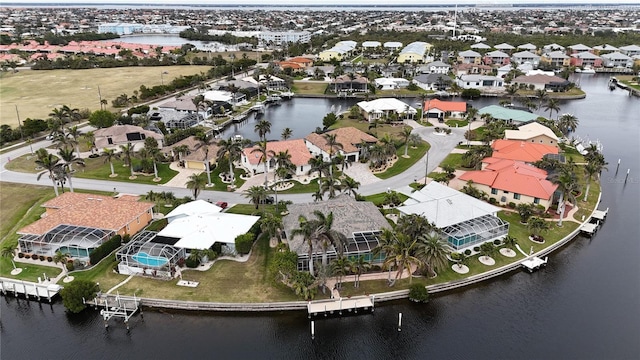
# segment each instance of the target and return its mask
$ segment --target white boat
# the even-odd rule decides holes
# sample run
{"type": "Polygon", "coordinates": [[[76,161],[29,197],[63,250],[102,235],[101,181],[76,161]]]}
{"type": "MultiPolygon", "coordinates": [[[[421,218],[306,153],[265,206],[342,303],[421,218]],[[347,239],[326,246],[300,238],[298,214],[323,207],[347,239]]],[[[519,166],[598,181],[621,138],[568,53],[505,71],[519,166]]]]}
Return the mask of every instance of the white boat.
{"type": "Polygon", "coordinates": [[[286,91],[288,92],[284,92],[280,93],[280,97],[288,99],[293,97],[294,95],[294,93],[290,91],[286,91]]]}
{"type": "Polygon", "coordinates": [[[596,71],[593,69],[583,69],[582,72],[582,74],[596,74],[596,71]]]}

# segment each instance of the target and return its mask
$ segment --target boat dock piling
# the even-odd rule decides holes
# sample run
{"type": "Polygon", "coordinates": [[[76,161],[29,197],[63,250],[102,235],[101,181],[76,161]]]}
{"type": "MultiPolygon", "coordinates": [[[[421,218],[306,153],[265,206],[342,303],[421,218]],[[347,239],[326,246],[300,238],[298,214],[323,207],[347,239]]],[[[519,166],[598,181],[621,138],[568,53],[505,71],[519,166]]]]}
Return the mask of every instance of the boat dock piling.
{"type": "Polygon", "coordinates": [[[85,304],[89,304],[98,307],[103,307],[99,314],[103,317],[104,327],[108,329],[108,321],[112,318],[123,318],[128,331],[129,329],[129,320],[139,309],[142,318],[143,317],[140,299],[135,296],[131,297],[122,297],[119,295],[101,294],[92,301],[85,301],[85,304]]]}
{"type": "Polygon", "coordinates": [[[326,317],[326,316],[335,314],[342,315],[343,311],[350,313],[358,314],[358,310],[364,310],[366,311],[370,309],[373,313],[374,303],[374,296],[357,296],[359,297],[344,298],[314,301],[310,301],[307,306],[309,319],[310,317],[322,314],[326,317]]]}
{"type": "Polygon", "coordinates": [[[588,223],[586,223],[580,227],[580,231],[586,235],[591,236],[597,232],[600,226],[605,220],[608,214],[609,209],[608,207],[605,211],[599,210],[594,210],[590,218],[588,223]]]}

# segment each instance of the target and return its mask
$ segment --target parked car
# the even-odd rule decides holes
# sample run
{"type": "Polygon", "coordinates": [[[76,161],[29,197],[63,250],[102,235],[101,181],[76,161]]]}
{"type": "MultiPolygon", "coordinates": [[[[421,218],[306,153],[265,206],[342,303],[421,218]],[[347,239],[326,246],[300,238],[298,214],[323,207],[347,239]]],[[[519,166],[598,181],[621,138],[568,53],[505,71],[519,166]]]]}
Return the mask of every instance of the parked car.
{"type": "Polygon", "coordinates": [[[266,198],[260,201],[260,204],[274,204],[275,200],[273,196],[267,196],[266,198]]]}
{"type": "Polygon", "coordinates": [[[228,203],[227,202],[219,201],[220,202],[216,202],[215,205],[223,209],[226,209],[228,207],[228,203]]]}

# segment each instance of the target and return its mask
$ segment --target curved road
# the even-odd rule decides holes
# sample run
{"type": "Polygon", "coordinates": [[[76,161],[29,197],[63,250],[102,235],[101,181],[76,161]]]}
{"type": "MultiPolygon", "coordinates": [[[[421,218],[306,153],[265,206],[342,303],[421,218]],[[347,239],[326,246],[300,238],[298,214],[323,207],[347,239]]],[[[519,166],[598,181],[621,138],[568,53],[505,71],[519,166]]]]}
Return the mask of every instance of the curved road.
{"type": "MultiPolygon", "coordinates": [[[[410,120],[410,125],[414,128],[413,132],[418,134],[425,140],[431,144],[431,149],[427,155],[403,173],[388,179],[361,186],[358,192],[364,195],[368,195],[385,192],[389,189],[397,189],[411,183],[416,179],[423,179],[426,173],[433,171],[448,154],[457,146],[459,142],[464,141],[465,128],[452,128],[451,134],[447,136],[434,134],[434,127],[424,127],[410,120]]],[[[74,188],[110,192],[115,190],[120,193],[144,194],[151,190],[172,191],[177,197],[191,196],[191,191],[185,188],[131,183],[114,181],[73,178],[74,188]]],[[[38,181],[36,175],[31,173],[23,173],[6,170],[5,166],[9,160],[30,153],[29,146],[22,146],[0,155],[0,181],[47,186],[52,186],[49,178],[44,176],[38,181]]],[[[240,192],[224,192],[203,190],[201,197],[211,199],[215,201],[224,201],[231,204],[242,203],[248,203],[248,199],[240,192]]],[[[278,194],[279,199],[291,201],[295,203],[301,203],[314,201],[310,193],[308,194],[278,194]]],[[[32,144],[33,150],[51,145],[51,141],[45,140],[32,144]]]]}

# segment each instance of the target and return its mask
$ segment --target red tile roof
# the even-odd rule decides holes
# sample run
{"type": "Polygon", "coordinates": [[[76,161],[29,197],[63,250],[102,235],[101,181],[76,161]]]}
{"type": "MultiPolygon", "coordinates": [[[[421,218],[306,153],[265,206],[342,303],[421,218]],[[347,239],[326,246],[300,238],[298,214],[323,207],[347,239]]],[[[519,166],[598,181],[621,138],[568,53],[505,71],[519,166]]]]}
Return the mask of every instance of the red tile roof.
{"type": "Polygon", "coordinates": [[[553,146],[528,142],[513,140],[506,140],[501,139],[495,140],[492,145],[493,151],[492,157],[502,159],[506,159],[527,162],[533,162],[541,160],[545,154],[558,154],[558,148],[553,146]]]}
{"type": "MultiPolygon", "coordinates": [[[[359,151],[358,145],[363,142],[374,143],[378,142],[376,138],[354,127],[346,127],[344,128],[339,128],[328,132],[325,134],[336,134],[336,141],[343,145],[342,149],[344,153],[351,153],[359,151]]],[[[305,139],[325,152],[330,154],[330,149],[324,136],[316,133],[310,133],[305,139]]]]}
{"type": "Polygon", "coordinates": [[[547,200],[551,198],[558,186],[546,180],[547,172],[522,162],[510,160],[498,160],[493,162],[483,170],[477,171],[469,171],[460,176],[459,179],[465,181],[471,180],[475,183],[482,184],[499,190],[511,192],[547,200]]]}
{"type": "Polygon", "coordinates": [[[19,230],[19,234],[29,234],[42,235],[59,225],[64,224],[118,231],[152,208],[155,204],[146,202],[140,202],[130,196],[124,196],[120,198],[91,194],[67,192],[43,204],[42,207],[58,210],[48,211],[46,216],[35,222],[19,230]]]}
{"type": "MultiPolygon", "coordinates": [[[[277,154],[280,152],[288,151],[291,156],[291,161],[294,165],[299,166],[307,165],[312,156],[305,144],[304,139],[294,139],[292,140],[267,142],[267,151],[277,154]]],[[[244,148],[243,152],[250,164],[255,165],[259,164],[260,157],[258,153],[251,153],[252,150],[258,147],[244,148]]],[[[271,159],[272,155],[267,157],[271,159]]]]}
{"type": "Polygon", "coordinates": [[[467,102],[443,101],[436,99],[431,99],[424,102],[426,110],[437,109],[446,112],[446,111],[457,112],[467,112],[467,102]]]}

